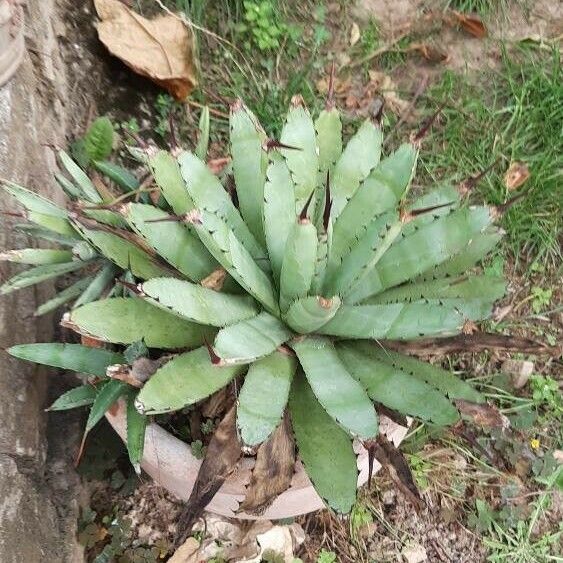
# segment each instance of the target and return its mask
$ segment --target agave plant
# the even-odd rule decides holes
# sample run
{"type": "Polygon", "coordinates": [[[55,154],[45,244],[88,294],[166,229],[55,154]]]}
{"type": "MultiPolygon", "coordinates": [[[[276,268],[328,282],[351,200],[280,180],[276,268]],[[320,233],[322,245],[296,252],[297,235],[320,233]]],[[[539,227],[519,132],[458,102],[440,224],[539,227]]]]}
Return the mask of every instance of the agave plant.
{"type": "MultiPolygon", "coordinates": [[[[28,208],[29,218],[58,235],[86,241],[100,259],[131,273],[122,296],[111,295],[77,306],[62,319],[65,327],[108,344],[100,349],[75,344],[37,344],[14,346],[8,352],[20,358],[89,374],[94,379],[60,397],[52,409],[91,404],[87,432],[119,396],[128,400],[128,446],[132,462],[137,466],[141,460],[146,416],[177,411],[206,399],[236,379],[241,383],[236,405],[236,423],[241,444],[257,447],[258,461],[271,446],[277,431],[291,423],[298,453],[319,495],[335,510],[348,513],[356,497],[357,471],[353,440],[368,443],[379,434],[376,405],[441,426],[457,422],[461,402],[484,403],[484,398],[467,383],[441,368],[392,351],[386,341],[454,335],[490,315],[494,301],[505,293],[504,280],[469,272],[498,243],[502,232],[492,224],[499,213],[493,207],[468,205],[460,191],[451,185],[439,186],[409,203],[407,198],[416,166],[422,132],[382,159],[382,132],[378,116],[365,121],[344,147],[340,114],[331,102],[314,121],[300,98],[293,99],[279,140],[269,139],[251,111],[239,101],[230,110],[230,138],[235,194],[230,193],[204,162],[202,152],[147,150],[145,157],[164,201],[160,208],[148,202],[119,203],[103,209],[76,208],[69,213],[12,186],[7,187],[28,208]],[[151,357],[171,353],[146,381],[136,379],[127,365],[140,341],[151,351],[151,357]]],[[[88,178],[75,169],[73,176],[91,202],[98,202],[88,178]]],[[[259,511],[272,497],[248,507],[259,511]]]]}

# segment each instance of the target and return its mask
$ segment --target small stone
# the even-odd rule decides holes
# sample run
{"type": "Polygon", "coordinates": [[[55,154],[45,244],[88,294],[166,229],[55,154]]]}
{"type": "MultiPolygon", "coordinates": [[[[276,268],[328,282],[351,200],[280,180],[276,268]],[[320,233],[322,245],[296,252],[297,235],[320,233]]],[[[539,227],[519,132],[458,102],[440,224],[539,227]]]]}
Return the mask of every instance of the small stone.
{"type": "Polygon", "coordinates": [[[520,389],[525,386],[529,378],[534,371],[534,364],[532,361],[524,360],[518,360],[510,359],[504,361],[501,367],[501,372],[511,377],[512,383],[516,389],[520,389]]]}
{"type": "Polygon", "coordinates": [[[425,549],[422,545],[415,543],[410,544],[403,549],[401,553],[406,563],[421,563],[427,560],[427,554],[425,549]]]}
{"type": "Polygon", "coordinates": [[[382,495],[382,500],[384,505],[389,506],[394,504],[395,500],[395,495],[396,497],[395,491],[391,490],[386,490],[382,495]]]}

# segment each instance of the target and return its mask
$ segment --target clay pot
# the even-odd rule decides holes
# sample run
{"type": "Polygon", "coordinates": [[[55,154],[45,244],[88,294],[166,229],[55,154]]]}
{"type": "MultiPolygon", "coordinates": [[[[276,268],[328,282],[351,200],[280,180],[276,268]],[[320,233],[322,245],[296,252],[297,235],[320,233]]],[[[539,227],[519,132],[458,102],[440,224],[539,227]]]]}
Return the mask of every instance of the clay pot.
{"type": "MultiPolygon", "coordinates": [[[[237,512],[239,504],[244,498],[246,485],[249,481],[254,459],[248,457],[243,459],[238,470],[227,480],[207,507],[208,511],[225,516],[242,519],[280,519],[293,517],[311,512],[323,508],[325,505],[314,489],[301,463],[297,462],[291,487],[279,496],[263,514],[258,516],[237,512]]],[[[181,499],[187,500],[195,482],[201,462],[193,456],[190,446],[172,435],[154,422],[147,426],[142,468],[156,482],[181,499]]],[[[106,416],[110,423],[124,441],[126,440],[126,412],[124,403],[120,402],[106,416]]],[[[408,429],[398,425],[383,416],[380,419],[380,429],[397,447],[404,438],[408,429]]],[[[368,477],[368,453],[359,443],[354,446],[358,455],[358,486],[364,484],[368,477]]],[[[380,465],[374,460],[374,473],[380,469],[380,465]]]]}
{"type": "Polygon", "coordinates": [[[16,0],[0,0],[0,86],[4,85],[13,75],[21,62],[24,54],[23,17],[23,9],[16,0]]]}

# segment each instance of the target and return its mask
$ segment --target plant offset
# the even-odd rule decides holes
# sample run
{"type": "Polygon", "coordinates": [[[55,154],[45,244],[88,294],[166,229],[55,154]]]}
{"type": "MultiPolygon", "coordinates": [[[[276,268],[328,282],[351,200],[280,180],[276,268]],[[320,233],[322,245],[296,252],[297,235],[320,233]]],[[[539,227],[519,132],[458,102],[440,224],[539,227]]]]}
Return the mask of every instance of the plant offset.
{"type": "MultiPolygon", "coordinates": [[[[383,137],[378,115],[365,121],[344,145],[340,115],[331,101],[314,121],[298,96],[292,102],[279,140],[269,139],[253,114],[239,101],[232,106],[230,117],[231,165],[217,177],[206,164],[208,129],[203,119],[204,133],[195,154],[187,151],[135,150],[149,169],[160,192],[140,203],[98,192],[83,171],[66,159],[73,181],[64,179],[75,200],[69,212],[18,186],[6,186],[25,208],[34,232],[87,248],[88,263],[105,265],[90,285],[109,268],[112,273],[64,317],[62,325],[103,344],[103,348],[51,343],[13,346],[8,352],[19,358],[89,374],[90,382],[59,397],[52,409],[91,405],[87,433],[119,397],[127,398],[128,445],[131,461],[138,468],[142,458],[146,417],[194,406],[236,379],[242,382],[235,409],[231,409],[217,428],[217,440],[236,419],[237,431],[229,446],[233,466],[242,455],[242,445],[257,447],[257,469],[284,444],[292,469],[295,462],[295,445],[316,490],[331,508],[346,514],[355,502],[358,474],[352,440],[361,440],[369,450],[378,446],[378,406],[440,425],[454,424],[469,403],[484,403],[485,398],[469,385],[445,370],[395,352],[386,341],[448,336],[472,330],[475,322],[487,318],[506,288],[503,279],[469,272],[498,242],[502,234],[493,224],[501,208],[468,205],[465,198],[470,184],[440,186],[410,204],[406,202],[425,128],[388,156],[381,157],[383,137]],[[134,363],[150,353],[153,369],[141,379],[134,363]],[[110,288],[113,277],[120,268],[122,282],[110,288]]],[[[3,293],[78,268],[82,257],[35,267],[5,283],[3,293]]],[[[265,495],[256,490],[264,476],[255,472],[241,509],[258,514],[291,483],[292,470],[265,495]]],[[[105,170],[119,186],[138,190],[138,184],[125,186],[120,170],[105,170]]],[[[269,476],[283,470],[283,462],[271,468],[269,476]]]]}

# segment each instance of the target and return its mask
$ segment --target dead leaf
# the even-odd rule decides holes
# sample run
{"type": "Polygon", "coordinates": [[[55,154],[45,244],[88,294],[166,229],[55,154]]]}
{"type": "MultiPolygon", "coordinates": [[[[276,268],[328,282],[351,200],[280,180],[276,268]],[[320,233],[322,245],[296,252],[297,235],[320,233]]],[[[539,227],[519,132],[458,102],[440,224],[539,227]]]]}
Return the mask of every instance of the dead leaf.
{"type": "Polygon", "coordinates": [[[350,40],[349,38],[350,46],[352,47],[360,40],[361,34],[360,29],[357,23],[353,21],[350,33],[350,40]]]}
{"type": "Polygon", "coordinates": [[[223,387],[207,399],[202,406],[201,413],[205,418],[215,418],[219,416],[229,408],[233,399],[232,397],[229,397],[229,391],[228,387],[223,387]]]}
{"type": "Polygon", "coordinates": [[[462,334],[466,335],[470,335],[474,334],[478,332],[478,328],[477,324],[473,321],[469,320],[466,320],[463,325],[461,330],[462,334]]]}
{"type": "Polygon", "coordinates": [[[475,403],[460,399],[456,399],[455,403],[461,414],[468,416],[476,425],[485,428],[500,428],[507,429],[510,425],[508,419],[495,407],[486,403],[475,403]]]}
{"type": "MultiPolygon", "coordinates": [[[[81,334],[81,344],[84,346],[94,348],[102,348],[107,344],[103,341],[86,335],[81,334]]],[[[66,326],[64,327],[73,329],[73,326],[68,326],[63,324],[64,318],[61,322],[61,326],[66,326]]],[[[69,323],[70,325],[70,320],[69,323]]]]}
{"type": "Polygon", "coordinates": [[[455,11],[452,12],[458,24],[468,33],[472,35],[477,38],[481,39],[487,36],[487,30],[484,24],[480,18],[474,15],[470,15],[455,11]]]}
{"type": "Polygon", "coordinates": [[[179,18],[171,14],[162,15],[150,20],[139,15],[118,0],[95,0],[96,10],[101,21],[97,26],[98,36],[110,52],[139,74],[147,77],[170,92],[177,100],[184,100],[191,92],[197,84],[192,33],[179,18]]]}
{"type": "Polygon", "coordinates": [[[202,286],[216,291],[221,291],[227,274],[226,270],[223,268],[219,268],[215,270],[200,282],[202,286]]]}
{"type": "Polygon", "coordinates": [[[414,43],[409,46],[409,50],[416,51],[424,58],[428,61],[432,63],[444,63],[448,61],[449,57],[447,53],[436,46],[424,43],[414,43]]]}
{"type": "Polygon", "coordinates": [[[134,387],[139,388],[143,388],[143,383],[136,378],[133,374],[131,368],[126,364],[117,364],[107,367],[106,374],[109,378],[118,380],[123,381],[134,387]]]}
{"type": "Polygon", "coordinates": [[[198,550],[199,552],[200,544],[194,537],[189,537],[175,552],[171,558],[169,559],[169,563],[199,563],[198,550]]]}
{"type": "Polygon", "coordinates": [[[258,449],[256,463],[254,467],[249,485],[247,489],[246,496],[239,509],[250,514],[261,514],[272,503],[275,498],[290,486],[294,471],[295,461],[295,446],[289,418],[286,414],[276,429],[267,441],[263,442],[258,449]]]}
{"type": "Polygon", "coordinates": [[[384,73],[372,69],[368,71],[370,81],[364,94],[364,98],[373,98],[375,94],[380,94],[384,98],[386,106],[394,113],[400,116],[410,109],[410,104],[405,100],[401,99],[397,92],[398,89],[392,78],[384,73]]]}
{"type": "Polygon", "coordinates": [[[506,173],[505,172],[504,181],[505,185],[509,191],[513,191],[521,186],[529,179],[530,175],[529,169],[526,164],[521,162],[516,161],[512,162],[506,173]]]}
{"type": "Polygon", "coordinates": [[[370,456],[374,456],[383,467],[387,468],[393,481],[414,506],[417,511],[421,510],[424,505],[408,464],[402,453],[387,439],[385,435],[379,434],[376,440],[371,441],[365,444],[370,456]]]}
{"type": "Polygon", "coordinates": [[[208,161],[207,165],[214,175],[219,175],[231,161],[231,157],[222,157],[218,158],[215,158],[208,161]]]}
{"type": "Polygon", "coordinates": [[[207,448],[204,460],[199,470],[197,478],[187,503],[178,520],[178,531],[175,544],[179,545],[184,542],[190,534],[193,524],[213,498],[226,479],[236,468],[242,453],[241,444],[238,437],[236,427],[236,405],[233,405],[218,426],[207,448]]]}

